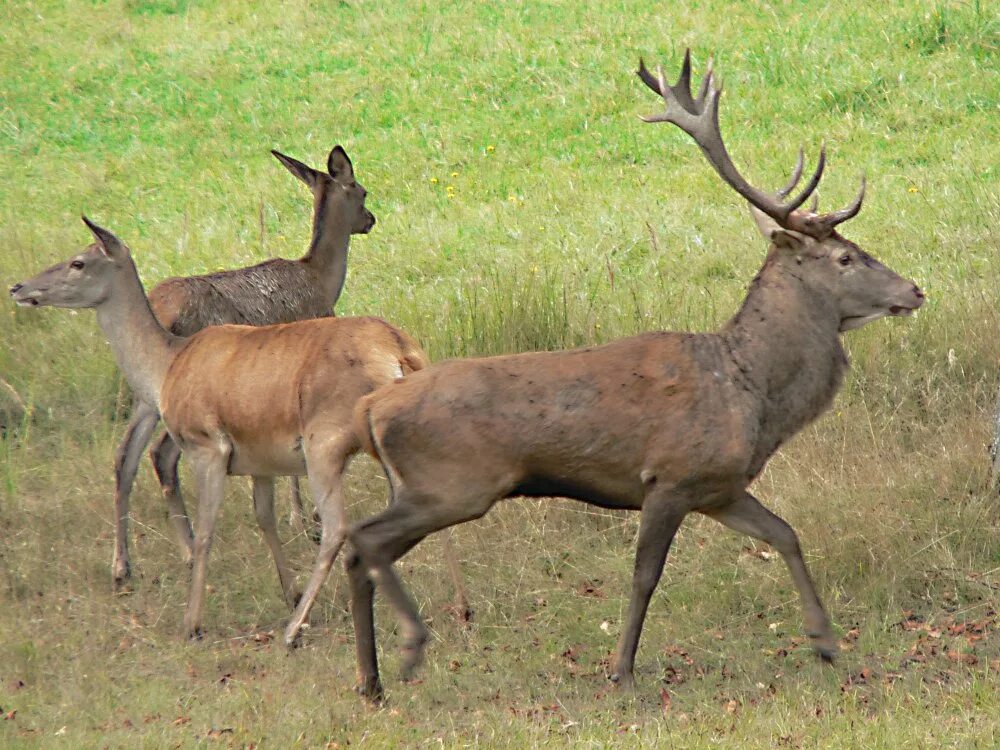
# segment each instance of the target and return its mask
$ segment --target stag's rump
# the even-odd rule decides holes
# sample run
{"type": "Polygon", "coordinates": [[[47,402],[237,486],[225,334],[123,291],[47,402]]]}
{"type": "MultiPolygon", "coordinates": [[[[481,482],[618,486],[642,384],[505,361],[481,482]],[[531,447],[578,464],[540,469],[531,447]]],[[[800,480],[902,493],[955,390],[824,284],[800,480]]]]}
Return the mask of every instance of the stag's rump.
{"type": "Polygon", "coordinates": [[[650,482],[681,485],[719,478],[727,486],[746,471],[749,434],[718,336],[654,332],[596,347],[557,352],[542,352],[443,362],[378,390],[361,407],[360,429],[367,429],[375,451],[394,481],[404,483],[413,494],[476,493],[484,496],[561,495],[608,507],[640,508],[650,482]]]}

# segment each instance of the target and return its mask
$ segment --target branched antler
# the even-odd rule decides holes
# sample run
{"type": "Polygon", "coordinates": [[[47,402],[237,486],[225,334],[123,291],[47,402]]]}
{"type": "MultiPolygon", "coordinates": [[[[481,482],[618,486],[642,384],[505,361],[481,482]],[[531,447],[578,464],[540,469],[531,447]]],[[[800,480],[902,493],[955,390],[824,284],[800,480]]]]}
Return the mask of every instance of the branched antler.
{"type": "Polygon", "coordinates": [[[798,183],[803,171],[804,155],[801,149],[790,181],[774,195],[765,192],[751,185],[737,170],[726,149],[720,131],[718,115],[722,86],[716,84],[711,62],[701,84],[697,98],[692,96],[690,87],[691,73],[690,50],[686,50],[678,82],[672,86],[667,84],[661,67],[655,77],[646,67],[642,59],[637,72],[641,80],[664,99],[665,110],[661,113],[641,118],[647,122],[669,122],[675,124],[694,139],[712,166],[726,182],[751,204],[784,227],[814,234],[831,232],[833,227],[857,214],[864,197],[865,182],[863,177],[861,190],[853,203],[845,209],[822,215],[815,215],[815,201],[811,210],[804,216],[794,213],[816,189],[823,174],[826,160],[825,146],[821,146],[816,168],[804,187],[793,199],[784,201],[798,183]]]}

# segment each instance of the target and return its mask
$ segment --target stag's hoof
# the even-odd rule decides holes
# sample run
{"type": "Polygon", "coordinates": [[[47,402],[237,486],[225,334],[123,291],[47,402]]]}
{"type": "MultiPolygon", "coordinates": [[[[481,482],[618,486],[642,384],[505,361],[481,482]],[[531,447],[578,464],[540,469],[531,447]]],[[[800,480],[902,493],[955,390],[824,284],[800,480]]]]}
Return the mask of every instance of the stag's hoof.
{"type": "Polygon", "coordinates": [[[609,675],[609,680],[618,688],[622,690],[630,691],[635,688],[635,682],[633,674],[630,672],[622,672],[616,671],[609,675]]]}
{"type": "Polygon", "coordinates": [[[383,688],[379,678],[376,676],[372,677],[361,678],[359,682],[354,689],[360,696],[368,702],[374,705],[379,705],[384,701],[385,697],[383,688]]]}
{"type": "Polygon", "coordinates": [[[820,659],[825,663],[832,664],[839,653],[839,648],[835,639],[829,634],[819,635],[809,634],[813,641],[813,648],[820,659]]]}
{"type": "Polygon", "coordinates": [[[204,637],[204,633],[201,627],[197,626],[198,627],[188,628],[187,631],[187,641],[193,643],[202,641],[204,637]]]}
{"type": "Polygon", "coordinates": [[[412,681],[414,673],[421,664],[423,660],[424,649],[428,638],[426,630],[422,628],[407,639],[402,650],[403,656],[401,668],[401,679],[405,682],[412,681]]]}

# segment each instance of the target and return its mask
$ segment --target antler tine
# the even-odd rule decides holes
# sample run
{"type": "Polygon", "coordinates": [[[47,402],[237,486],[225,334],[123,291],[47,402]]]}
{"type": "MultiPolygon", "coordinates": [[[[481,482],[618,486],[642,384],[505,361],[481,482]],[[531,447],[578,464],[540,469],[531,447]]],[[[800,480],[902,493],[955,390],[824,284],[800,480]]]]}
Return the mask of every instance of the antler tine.
{"type": "Polygon", "coordinates": [[[852,203],[846,208],[827,214],[822,217],[823,224],[831,229],[837,225],[857,215],[861,210],[866,188],[866,177],[862,173],[860,190],[852,203]]]}
{"type": "Polygon", "coordinates": [[[818,210],[818,199],[819,201],[818,193],[814,193],[811,204],[808,212],[815,214],[818,210]]]}
{"type": "Polygon", "coordinates": [[[809,181],[798,195],[793,200],[786,204],[789,213],[798,208],[811,195],[818,185],[824,171],[826,162],[825,143],[821,147],[817,166],[812,176],[809,181]]]}
{"type": "Polygon", "coordinates": [[[785,199],[798,183],[801,177],[804,166],[804,149],[800,147],[797,158],[796,164],[791,177],[785,186],[776,191],[777,196],[785,199]]]}
{"type": "MultiPolygon", "coordinates": [[[[694,139],[712,166],[726,182],[746,200],[783,226],[787,225],[789,214],[803,202],[815,188],[821,175],[825,159],[822,152],[817,170],[806,187],[792,203],[784,204],[773,195],[763,192],[746,181],[735,167],[724,145],[719,124],[719,100],[722,89],[717,83],[713,72],[709,70],[703,79],[697,99],[692,99],[690,92],[690,52],[686,51],[678,83],[668,87],[660,71],[660,79],[656,80],[641,61],[638,75],[647,86],[663,97],[666,107],[662,113],[642,118],[645,122],[672,122],[694,139]]],[[[786,189],[790,191],[801,175],[801,165],[797,165],[795,179],[786,189]]]]}

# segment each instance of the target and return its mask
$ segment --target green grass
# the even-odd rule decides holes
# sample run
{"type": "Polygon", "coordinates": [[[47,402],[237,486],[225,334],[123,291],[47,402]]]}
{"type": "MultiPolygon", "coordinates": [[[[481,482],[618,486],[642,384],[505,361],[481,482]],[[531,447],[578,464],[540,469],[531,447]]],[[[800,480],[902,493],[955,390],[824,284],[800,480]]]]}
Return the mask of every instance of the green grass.
{"type": "MultiPolygon", "coordinates": [[[[615,693],[602,676],[627,600],[636,518],[571,503],[510,503],[455,533],[477,617],[467,630],[450,617],[439,542],[431,538],[400,565],[435,634],[419,685],[398,684],[392,614],[377,611],[390,703],[374,712],[354,697],[352,642],[342,573],[332,576],[302,650],[289,656],[271,639],[287,618],[244,482],[234,480],[213,554],[206,643],[188,647],[179,637],[187,580],[148,467],[142,468],[134,502],[138,580],[130,597],[110,595],[112,458],[129,402],[92,314],[6,308],[0,311],[0,375],[19,396],[0,389],[0,628],[0,739],[3,746],[290,746],[405,745],[520,746],[989,747],[997,744],[1000,683],[998,499],[986,492],[986,450],[997,382],[1000,212],[996,147],[1000,133],[1000,17],[980,2],[816,3],[297,3],[288,6],[162,0],[8,4],[0,56],[0,268],[7,286],[68,255],[90,241],[77,216],[83,211],[129,242],[145,282],[300,254],[308,241],[309,196],[267,153],[273,147],[319,167],[334,142],[348,149],[380,224],[354,243],[341,314],[379,313],[416,335],[434,358],[579,345],[655,328],[712,330],[734,312],[765,251],[744,208],[682,133],[638,121],[659,106],[632,74],[640,55],[674,75],[684,48],[692,47],[697,73],[712,53],[725,82],[721,126],[737,165],[762,187],[782,184],[802,143],[812,158],[825,139],[830,159],[821,192],[825,208],[850,201],[862,170],[870,181],[865,209],[844,233],[929,292],[915,319],[883,321],[846,337],[854,370],[830,414],[777,454],[755,491],[794,525],[847,650],[835,668],[821,667],[806,650],[792,584],[780,561],[704,519],[684,525],[655,598],[637,659],[639,690],[633,698],[615,693]]],[[[385,501],[385,483],[366,459],[352,473],[353,518],[376,511],[385,501]]],[[[312,563],[310,543],[292,537],[288,554],[303,571],[312,563]]]]}

